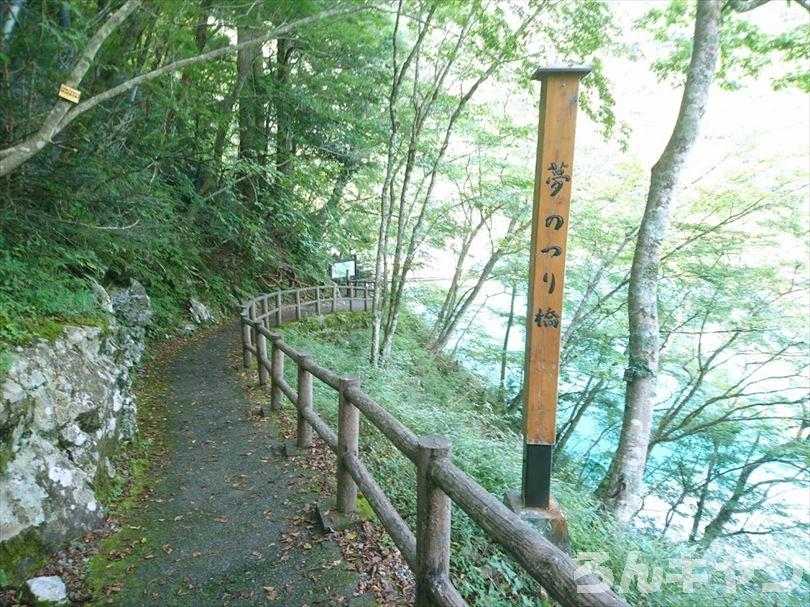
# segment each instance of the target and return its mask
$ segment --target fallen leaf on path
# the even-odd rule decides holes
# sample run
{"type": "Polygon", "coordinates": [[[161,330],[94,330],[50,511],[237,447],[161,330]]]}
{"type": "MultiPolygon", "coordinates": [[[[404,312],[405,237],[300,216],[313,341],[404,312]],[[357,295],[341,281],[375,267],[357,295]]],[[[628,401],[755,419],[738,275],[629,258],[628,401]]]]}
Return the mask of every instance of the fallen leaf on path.
{"type": "Polygon", "coordinates": [[[108,594],[111,593],[115,593],[119,592],[124,588],[124,584],[121,582],[119,582],[112,585],[105,587],[104,589],[108,594]]]}

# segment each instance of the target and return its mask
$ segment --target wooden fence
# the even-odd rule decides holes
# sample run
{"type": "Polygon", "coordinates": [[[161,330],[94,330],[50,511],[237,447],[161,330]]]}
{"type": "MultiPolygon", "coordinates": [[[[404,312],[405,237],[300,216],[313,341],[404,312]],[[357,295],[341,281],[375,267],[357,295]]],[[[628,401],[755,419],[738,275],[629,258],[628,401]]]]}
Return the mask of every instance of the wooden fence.
{"type": "Polygon", "coordinates": [[[260,385],[270,384],[271,409],[279,410],[285,395],[297,408],[297,443],[300,448],[312,446],[312,428],[337,456],[337,511],[344,513],[353,513],[359,488],[416,576],[416,606],[458,607],[468,605],[450,580],[451,522],[451,503],[455,503],[555,599],[565,607],[627,607],[626,603],[610,590],[592,590],[600,585],[592,575],[582,573],[578,564],[452,463],[450,440],[440,435],[418,436],[362,391],[356,377],[339,375],[317,364],[310,353],[297,351],[285,342],[281,334],[269,329],[284,322],[316,314],[372,309],[374,287],[367,282],[350,282],[344,285],[329,285],[279,291],[254,298],[243,306],[241,315],[243,362],[249,369],[255,357],[260,385]],[[360,414],[364,415],[399,451],[414,463],[417,482],[417,516],[415,533],[408,526],[359,457],[360,414]],[[337,431],[333,430],[313,409],[313,377],[337,391],[339,410],[337,431]],[[285,357],[297,364],[297,387],[293,387],[284,378],[285,357]],[[591,593],[579,592],[578,586],[591,588],[591,593]]]}

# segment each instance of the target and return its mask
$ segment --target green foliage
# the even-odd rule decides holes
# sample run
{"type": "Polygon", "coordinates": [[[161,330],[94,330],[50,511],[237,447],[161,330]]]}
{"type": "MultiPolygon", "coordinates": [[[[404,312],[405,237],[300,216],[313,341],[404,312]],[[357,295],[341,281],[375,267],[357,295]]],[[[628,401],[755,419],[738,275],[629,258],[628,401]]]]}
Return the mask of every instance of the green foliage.
{"type": "MultiPolygon", "coordinates": [[[[269,70],[254,86],[269,117],[274,106],[265,102],[281,96],[294,111],[288,119],[301,159],[283,179],[268,160],[234,156],[233,112],[217,100],[227,96],[237,80],[231,62],[197,65],[186,72],[154,81],[118,97],[76,120],[64,134],[65,144],[51,146],[4,180],[0,201],[0,345],[20,344],[36,336],[54,337],[64,323],[104,323],[91,284],[123,285],[133,278],[144,284],[156,310],[154,332],[162,334],[177,324],[192,296],[224,308],[267,285],[300,278],[321,279],[326,267],[330,245],[346,251],[357,233],[368,234],[361,221],[341,222],[342,198],[325,205],[337,171],[350,161],[361,171],[369,158],[356,150],[373,145],[378,117],[373,89],[382,84],[379,51],[386,41],[376,34],[387,18],[376,15],[351,16],[338,27],[319,22],[296,33],[296,66],[288,83],[280,85],[269,70]],[[225,130],[221,166],[211,159],[218,128],[225,130]],[[245,200],[241,189],[248,180],[260,191],[254,204],[245,200]],[[322,88],[323,73],[331,74],[330,87],[322,88]]],[[[3,60],[6,74],[24,72],[30,77],[1,80],[0,103],[10,110],[0,130],[0,147],[35,129],[53,101],[53,82],[58,82],[100,20],[98,4],[90,1],[71,3],[71,29],[59,25],[57,5],[24,5],[3,60]]],[[[200,7],[195,3],[162,3],[160,11],[135,13],[104,45],[81,87],[85,96],[104,90],[169,59],[198,53],[195,29],[200,7]]],[[[283,4],[291,19],[319,12],[329,2],[283,4]]],[[[213,2],[211,16],[227,22],[235,18],[229,5],[213,2]]],[[[206,48],[229,43],[228,37],[211,25],[206,48]]],[[[261,23],[282,18],[275,7],[261,23]]]]}
{"type": "Polygon", "coordinates": [[[43,239],[34,237],[24,244],[1,248],[0,253],[0,343],[20,343],[34,335],[54,339],[61,331],[60,322],[80,322],[88,324],[98,324],[101,320],[96,300],[85,281],[72,274],[72,270],[83,267],[87,260],[81,255],[69,250],[62,251],[64,256],[55,255],[49,259],[39,253],[45,245],[43,239]]]}
{"type": "MultiPolygon", "coordinates": [[[[374,251],[391,124],[387,106],[394,41],[400,66],[414,42],[420,21],[435,4],[434,21],[395,101],[398,126],[390,190],[390,248],[415,246],[414,268],[426,263],[428,247],[453,251],[481,218],[481,238],[498,244],[500,223],[527,218],[532,183],[522,155],[536,125],[513,114],[535,103],[534,67],[548,58],[594,64],[580,94],[582,109],[609,135],[625,145],[629,130],[614,114],[615,101],[600,56],[626,53],[610,1],[551,2],[407,1],[397,39],[391,12],[373,10],[312,22],[261,48],[253,65],[237,66],[236,57],[200,64],[116,96],[70,124],[46,149],[0,183],[0,375],[9,361],[8,347],[39,337],[54,339],[68,323],[105,325],[92,285],[122,286],[134,278],[145,284],[156,312],[155,335],[176,326],[192,296],[228,310],[248,295],[289,282],[322,281],[330,254],[374,251]],[[482,90],[455,116],[460,98],[497,58],[482,90]],[[513,26],[526,18],[531,23],[520,33],[513,26]],[[441,65],[450,75],[437,86],[441,65]]],[[[655,422],[649,491],[683,517],[691,517],[705,460],[715,452],[720,476],[711,479],[701,530],[734,497],[741,460],[770,456],[807,416],[803,382],[806,322],[806,216],[799,186],[776,184],[766,161],[753,174],[728,176],[723,187],[686,187],[661,269],[662,389],[655,422]],[[728,335],[737,335],[717,367],[705,362],[728,335]],[[762,368],[741,384],[747,369],[762,368]]],[[[627,325],[625,304],[628,267],[648,175],[637,162],[605,162],[604,150],[579,155],[566,280],[566,323],[577,324],[566,337],[559,400],[561,431],[575,437],[563,447],[554,491],[566,506],[577,550],[608,550],[611,569],[618,570],[632,549],[659,566],[678,553],[698,553],[698,546],[675,546],[652,531],[617,531],[588,495],[603,476],[622,417],[627,325]]],[[[519,485],[519,406],[505,411],[519,386],[523,352],[495,345],[460,345],[458,360],[477,369],[505,356],[509,368],[504,395],[448,358],[436,363],[423,349],[427,331],[417,318],[405,313],[387,369],[366,366],[368,317],[357,313],[298,323],[286,335],[336,372],[359,372],[367,391],[418,433],[441,432],[454,439],[456,462],[497,496],[519,485]]],[[[238,32],[259,31],[336,6],[331,0],[261,1],[246,8],[218,0],[207,2],[156,2],[129,18],[105,43],[81,86],[85,99],[157,66],[231,43],[238,32]]],[[[12,35],[0,43],[0,149],[36,130],[54,101],[54,83],[61,82],[105,14],[103,1],[73,0],[70,27],[60,24],[56,2],[25,3],[12,35]]],[[[719,82],[729,89],[766,76],[775,88],[808,89],[809,25],[796,17],[803,8],[786,3],[775,28],[759,20],[760,11],[724,14],[719,82]]],[[[460,514],[454,520],[454,576],[464,593],[487,605],[541,604],[540,592],[460,514]]],[[[657,3],[636,25],[650,31],[661,52],[652,61],[659,78],[682,79],[690,58],[694,2],[657,3]]],[[[401,511],[414,517],[412,467],[366,424],[363,451],[401,511]]],[[[755,486],[733,505],[736,515],[766,512],[783,521],[787,513],[755,486]]],[[[526,260],[505,256],[492,273],[524,299],[526,260]]],[[[773,477],[802,464],[808,454],[791,443],[784,460],[757,468],[773,477]]],[[[645,605],[694,605],[679,593],[636,597],[628,598],[645,605]]],[[[330,420],[336,416],[333,394],[318,387],[317,406],[330,420]]],[[[442,294],[425,290],[419,295],[428,316],[437,314],[442,294]]],[[[121,485],[99,477],[96,488],[108,499],[120,498],[121,485]]],[[[705,604],[731,604],[716,584],[698,599],[705,604]]],[[[488,329],[470,327],[466,342],[483,342],[488,329]]],[[[145,465],[145,452],[135,445],[133,466],[145,465]]],[[[764,601],[748,590],[739,600],[754,605],[764,601]]],[[[473,279],[481,264],[477,258],[464,268],[473,279]]],[[[725,532],[741,520],[732,516],[725,532]]]]}
{"type": "MultiPolygon", "coordinates": [[[[810,71],[807,67],[810,56],[810,24],[799,16],[806,9],[783,2],[781,31],[774,33],[758,25],[758,11],[739,14],[728,8],[724,13],[721,28],[721,57],[716,80],[726,89],[735,89],[744,86],[746,82],[763,75],[767,76],[775,90],[793,86],[805,92],[810,91],[810,71]]],[[[651,30],[656,41],[669,51],[668,55],[654,59],[652,66],[659,78],[682,82],[691,57],[691,28],[694,22],[694,3],[683,0],[673,0],[664,8],[655,7],[636,23],[637,27],[651,30]]]]}
{"type": "MultiPolygon", "coordinates": [[[[322,324],[311,319],[283,327],[284,340],[298,349],[312,352],[316,362],[336,372],[359,374],[364,391],[417,434],[443,433],[453,440],[453,462],[496,496],[519,487],[521,460],[521,440],[518,434],[504,425],[503,418],[488,402],[487,383],[449,361],[436,362],[425,354],[426,327],[419,318],[405,313],[393,358],[386,369],[373,368],[366,363],[369,320],[366,314],[327,316],[322,324]]],[[[660,538],[658,529],[647,531],[617,528],[580,480],[575,465],[559,468],[552,487],[566,513],[575,554],[587,552],[607,552],[606,566],[614,573],[614,586],[619,586],[626,561],[631,553],[650,568],[672,569],[671,559],[687,556],[701,558],[699,551],[660,538]]],[[[481,531],[456,507],[453,511],[453,551],[451,569],[453,580],[465,596],[479,604],[495,606],[544,604],[536,584],[525,576],[517,564],[489,543],[481,531]]],[[[399,511],[413,524],[415,517],[415,472],[412,464],[366,421],[362,421],[360,454],[399,511]]],[[[753,581],[738,588],[735,594],[726,593],[724,576],[714,572],[708,584],[699,584],[694,594],[681,592],[679,584],[665,583],[658,592],[640,594],[633,583],[625,597],[630,603],[655,607],[690,607],[697,603],[715,605],[769,605],[759,589],[768,576],[758,571],[753,581]]],[[[318,413],[334,425],[337,414],[333,390],[316,381],[314,405],[318,413]]],[[[803,597],[802,588],[779,596],[780,604],[799,607],[803,597]]],[[[295,382],[294,369],[286,368],[288,382],[295,382]]]]}
{"type": "Polygon", "coordinates": [[[603,135],[606,140],[612,138],[618,129],[617,141],[622,149],[626,149],[631,127],[625,122],[618,122],[614,111],[615,101],[611,91],[611,83],[605,74],[603,62],[600,57],[607,53],[620,54],[625,51],[621,43],[616,42],[621,37],[619,28],[614,21],[613,8],[610,3],[596,0],[578,2],[563,2],[552,5],[550,14],[544,24],[544,32],[549,40],[553,40],[558,54],[573,63],[584,63],[592,66],[592,71],[583,82],[579,100],[580,107],[596,123],[601,125],[603,135]]]}

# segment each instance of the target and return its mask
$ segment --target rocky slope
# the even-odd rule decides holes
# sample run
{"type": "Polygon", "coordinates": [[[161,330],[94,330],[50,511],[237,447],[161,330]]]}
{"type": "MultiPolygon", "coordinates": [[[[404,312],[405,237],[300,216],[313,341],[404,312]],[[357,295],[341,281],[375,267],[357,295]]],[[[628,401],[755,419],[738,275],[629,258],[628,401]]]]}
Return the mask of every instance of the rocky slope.
{"type": "Polygon", "coordinates": [[[69,326],[52,342],[42,339],[12,352],[9,372],[0,385],[0,578],[22,576],[37,564],[38,559],[68,540],[95,526],[104,515],[95,491],[116,474],[110,459],[119,444],[131,438],[135,429],[136,407],[132,392],[130,370],[141,358],[145,343],[145,331],[152,315],[148,296],[140,283],[133,281],[129,288],[106,291],[98,286],[97,297],[109,314],[108,327],[69,326]]]}

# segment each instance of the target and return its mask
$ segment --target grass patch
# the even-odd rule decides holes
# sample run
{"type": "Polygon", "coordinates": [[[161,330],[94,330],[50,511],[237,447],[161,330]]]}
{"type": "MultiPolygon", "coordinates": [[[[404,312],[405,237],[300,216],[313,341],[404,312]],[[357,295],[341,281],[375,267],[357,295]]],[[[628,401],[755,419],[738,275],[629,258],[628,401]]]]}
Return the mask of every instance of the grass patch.
{"type": "MultiPolygon", "coordinates": [[[[402,316],[392,359],[386,369],[373,369],[367,361],[370,341],[370,315],[358,314],[328,316],[321,322],[309,319],[283,326],[284,340],[302,351],[312,352],[316,362],[338,373],[352,373],[360,376],[362,389],[418,435],[441,433],[453,440],[453,462],[498,498],[520,486],[522,439],[510,426],[510,420],[490,404],[486,382],[449,360],[434,360],[423,350],[428,330],[420,318],[407,313],[402,316]]],[[[652,570],[675,571],[669,561],[687,556],[702,558],[692,547],[663,541],[653,532],[618,528],[569,467],[558,469],[551,488],[567,515],[574,553],[601,552],[608,556],[604,565],[614,573],[614,587],[618,587],[627,558],[634,551],[638,560],[652,570]]],[[[451,567],[453,582],[472,604],[494,607],[547,605],[547,599],[538,587],[511,558],[492,545],[480,529],[457,508],[453,508],[453,547],[451,567]]],[[[369,422],[362,420],[360,454],[383,489],[411,527],[415,528],[415,472],[413,464],[398,452],[369,422]]],[[[763,607],[774,604],[774,596],[761,593],[762,575],[731,593],[726,592],[724,576],[711,569],[709,582],[697,585],[695,593],[683,593],[680,583],[664,583],[658,591],[640,595],[634,582],[623,596],[631,605],[689,607],[699,604],[718,606],[747,605],[763,607]]],[[[323,418],[336,428],[337,402],[335,391],[315,381],[314,407],[323,418]]],[[[798,590],[778,595],[779,605],[796,606],[803,605],[805,583],[798,590]]],[[[286,365],[287,381],[295,385],[295,365],[286,365]]]]}

